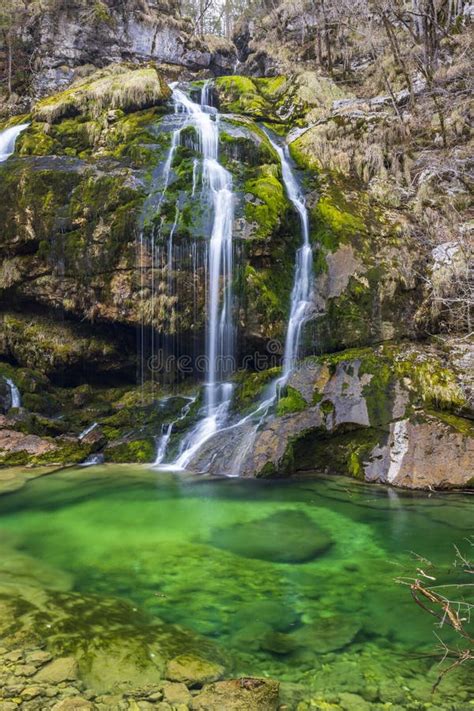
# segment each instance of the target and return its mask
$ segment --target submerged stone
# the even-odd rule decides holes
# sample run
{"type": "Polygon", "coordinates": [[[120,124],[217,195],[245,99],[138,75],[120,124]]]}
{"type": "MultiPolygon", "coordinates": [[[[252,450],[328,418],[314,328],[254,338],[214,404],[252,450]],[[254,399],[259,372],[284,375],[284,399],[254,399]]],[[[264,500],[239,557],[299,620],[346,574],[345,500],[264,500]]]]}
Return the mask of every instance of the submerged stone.
{"type": "Polygon", "coordinates": [[[168,664],[166,670],[166,677],[172,681],[182,682],[190,686],[201,686],[206,683],[220,679],[224,673],[224,667],[218,664],[190,654],[183,654],[172,659],[168,664]]]}
{"type": "Polygon", "coordinates": [[[317,654],[322,654],[343,648],[351,643],[357,634],[360,628],[358,624],[353,618],[343,615],[336,615],[328,618],[322,618],[310,624],[305,625],[290,635],[289,636],[294,643],[311,650],[317,654]]]}
{"type": "Polygon", "coordinates": [[[277,681],[267,679],[241,678],[214,683],[209,685],[193,699],[193,710],[198,711],[243,711],[273,711],[277,709],[279,696],[279,685],[277,681]]]}
{"type": "Polygon", "coordinates": [[[241,627],[247,627],[251,624],[254,628],[258,624],[267,626],[273,630],[280,632],[286,632],[295,626],[299,620],[299,616],[290,605],[271,600],[257,600],[257,601],[242,605],[234,617],[234,625],[241,627]]]}
{"type": "Polygon", "coordinates": [[[50,662],[37,673],[34,678],[37,682],[57,683],[74,680],[78,679],[78,665],[76,660],[72,657],[61,657],[50,662]]]}
{"type": "Polygon", "coordinates": [[[210,539],[210,543],[215,546],[245,557],[281,563],[303,563],[311,560],[325,553],[331,546],[332,542],[330,537],[304,512],[289,509],[277,512],[265,518],[245,523],[240,523],[224,528],[215,530],[210,539]]]}

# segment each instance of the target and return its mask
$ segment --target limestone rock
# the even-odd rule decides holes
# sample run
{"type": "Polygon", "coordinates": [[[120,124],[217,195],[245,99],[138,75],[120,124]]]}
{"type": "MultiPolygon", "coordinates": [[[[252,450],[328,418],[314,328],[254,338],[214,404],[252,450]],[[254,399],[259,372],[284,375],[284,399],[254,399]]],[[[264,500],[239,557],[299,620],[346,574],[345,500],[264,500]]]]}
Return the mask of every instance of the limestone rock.
{"type": "Polygon", "coordinates": [[[194,655],[184,654],[176,657],[169,661],[166,668],[166,677],[172,681],[182,682],[190,686],[201,686],[206,683],[220,679],[224,673],[224,667],[216,663],[206,660],[194,655]]]}
{"type": "Polygon", "coordinates": [[[316,654],[322,654],[343,648],[352,642],[359,630],[359,626],[355,620],[343,615],[334,615],[333,617],[321,618],[314,622],[303,626],[290,635],[292,641],[306,648],[311,648],[316,654]]]}
{"type": "Polygon", "coordinates": [[[62,700],[57,703],[52,707],[52,711],[93,711],[94,706],[91,702],[81,697],[73,696],[62,700]]]}
{"type": "Polygon", "coordinates": [[[36,92],[43,93],[68,85],[75,76],[78,67],[101,66],[133,57],[135,61],[164,63],[197,69],[202,68],[214,68],[217,73],[229,73],[235,61],[235,51],[230,43],[221,38],[208,45],[203,41],[192,36],[192,26],[185,20],[180,18],[173,2],[162,2],[157,8],[154,3],[142,3],[132,0],[125,4],[109,3],[101,5],[102,14],[93,21],[84,22],[80,4],[71,6],[66,13],[42,12],[37,23],[38,62],[35,77],[36,92]]]}
{"type": "Polygon", "coordinates": [[[408,488],[444,488],[461,487],[472,484],[474,477],[474,436],[462,432],[434,418],[430,418],[423,422],[411,422],[407,419],[397,421],[391,424],[387,443],[373,449],[367,462],[364,467],[366,481],[375,481],[408,488]]]}
{"type": "Polygon", "coordinates": [[[183,703],[185,706],[191,702],[192,697],[190,692],[184,683],[176,682],[177,683],[169,682],[165,682],[163,685],[164,700],[173,706],[176,706],[183,703]]]}
{"type": "Polygon", "coordinates": [[[35,681],[56,684],[66,681],[77,680],[79,671],[77,661],[72,657],[62,657],[52,661],[42,668],[34,677],[35,681]]]}
{"type": "Polygon", "coordinates": [[[25,452],[31,455],[41,455],[47,452],[57,449],[54,443],[35,435],[25,435],[24,433],[8,429],[0,430],[0,456],[2,450],[6,452],[25,452]]]}
{"type": "Polygon", "coordinates": [[[301,511],[289,509],[277,512],[265,518],[238,524],[215,530],[210,537],[210,543],[215,546],[224,549],[241,556],[282,563],[301,563],[312,560],[326,552],[331,547],[331,540],[328,534],[320,528],[308,515],[301,511]]]}
{"type": "Polygon", "coordinates": [[[193,710],[198,711],[245,711],[277,711],[279,695],[279,683],[273,680],[248,678],[234,679],[211,684],[193,699],[193,710]]]}

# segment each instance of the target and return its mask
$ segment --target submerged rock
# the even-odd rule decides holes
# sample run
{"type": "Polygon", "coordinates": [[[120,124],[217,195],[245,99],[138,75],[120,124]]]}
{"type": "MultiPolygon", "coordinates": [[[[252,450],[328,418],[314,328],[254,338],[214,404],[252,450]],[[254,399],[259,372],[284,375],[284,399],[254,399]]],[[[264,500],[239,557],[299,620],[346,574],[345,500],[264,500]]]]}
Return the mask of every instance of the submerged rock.
{"type": "Polygon", "coordinates": [[[332,542],[327,533],[319,528],[308,515],[301,511],[289,509],[277,512],[265,518],[245,523],[240,523],[224,528],[215,530],[209,541],[214,546],[248,558],[255,558],[268,561],[283,563],[303,563],[313,559],[325,553],[331,546],[332,542]]]}
{"type": "Polygon", "coordinates": [[[79,671],[77,661],[72,657],[61,657],[52,661],[42,668],[34,677],[34,681],[38,682],[57,683],[74,680],[78,679],[78,673],[79,671]]]}
{"type": "Polygon", "coordinates": [[[243,678],[219,682],[209,685],[193,699],[193,708],[197,711],[239,711],[275,711],[278,705],[279,691],[279,683],[275,680],[247,678],[243,678]]]}
{"type": "Polygon", "coordinates": [[[201,686],[206,683],[216,681],[222,677],[224,673],[224,667],[219,664],[211,662],[194,655],[185,654],[174,658],[168,664],[166,668],[166,677],[172,681],[183,682],[190,686],[201,686]]]}
{"type": "Polygon", "coordinates": [[[310,649],[317,654],[322,654],[340,649],[346,646],[352,642],[357,634],[360,628],[357,622],[353,619],[344,615],[336,615],[331,617],[321,618],[316,621],[302,627],[289,636],[294,644],[310,649]]]}

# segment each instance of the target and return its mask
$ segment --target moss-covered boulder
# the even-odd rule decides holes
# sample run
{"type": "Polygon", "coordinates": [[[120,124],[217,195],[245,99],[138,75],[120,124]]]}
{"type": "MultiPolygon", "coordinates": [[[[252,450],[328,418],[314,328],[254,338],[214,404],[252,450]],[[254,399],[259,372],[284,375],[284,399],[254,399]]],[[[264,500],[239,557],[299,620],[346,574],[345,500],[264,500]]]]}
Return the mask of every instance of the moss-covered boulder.
{"type": "Polygon", "coordinates": [[[32,114],[35,120],[51,124],[70,117],[81,116],[90,118],[100,116],[104,110],[120,109],[126,112],[132,112],[161,104],[171,96],[171,91],[160,74],[153,65],[141,68],[113,65],[77,81],[63,92],[42,100],[35,105],[32,114]]]}
{"type": "Polygon", "coordinates": [[[271,477],[306,471],[351,475],[357,478],[413,488],[442,488],[472,486],[472,453],[474,445],[472,422],[473,407],[465,348],[461,360],[455,343],[443,351],[435,342],[430,346],[399,345],[346,351],[305,360],[291,375],[276,410],[276,418],[270,418],[256,434],[240,470],[247,476],[271,477]]]}
{"type": "Polygon", "coordinates": [[[265,518],[221,528],[213,532],[209,542],[213,545],[241,556],[282,563],[301,563],[312,560],[326,552],[331,547],[331,540],[328,534],[322,530],[303,512],[289,509],[275,513],[265,518]]]}
{"type": "Polygon", "coordinates": [[[246,711],[250,709],[257,711],[277,711],[279,700],[279,683],[273,680],[265,679],[243,678],[218,682],[209,685],[193,699],[193,708],[200,711],[219,711],[224,708],[230,711],[246,711]]]}

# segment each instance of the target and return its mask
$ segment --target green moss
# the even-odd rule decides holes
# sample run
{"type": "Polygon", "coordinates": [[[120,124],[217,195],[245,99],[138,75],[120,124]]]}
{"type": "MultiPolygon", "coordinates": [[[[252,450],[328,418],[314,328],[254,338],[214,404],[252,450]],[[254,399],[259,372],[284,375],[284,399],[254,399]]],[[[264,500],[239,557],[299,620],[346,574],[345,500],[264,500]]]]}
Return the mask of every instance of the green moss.
{"type": "Polygon", "coordinates": [[[40,156],[45,155],[56,153],[56,145],[54,139],[44,131],[44,125],[34,122],[18,137],[16,145],[16,152],[20,155],[36,155],[40,156]]]}
{"type": "Polygon", "coordinates": [[[234,397],[234,402],[238,410],[244,410],[255,406],[258,399],[262,394],[266,386],[281,373],[281,367],[273,367],[263,371],[255,372],[241,371],[234,376],[237,384],[236,391],[234,397]]]}
{"type": "Polygon", "coordinates": [[[261,94],[271,99],[279,98],[282,90],[286,87],[287,81],[287,77],[281,75],[269,78],[258,78],[254,80],[257,87],[261,94]]]}
{"type": "Polygon", "coordinates": [[[283,186],[278,177],[276,166],[262,166],[258,177],[245,183],[244,190],[253,196],[254,200],[245,202],[245,216],[248,221],[258,225],[254,236],[260,239],[267,239],[277,230],[281,223],[282,216],[288,208],[288,204],[283,186]]]}
{"type": "Polygon", "coordinates": [[[92,451],[92,447],[81,443],[76,440],[66,441],[61,441],[57,439],[53,442],[60,447],[56,449],[38,456],[30,457],[29,462],[33,464],[69,464],[82,462],[92,451]]]}
{"type": "Polygon", "coordinates": [[[469,437],[474,437],[474,421],[442,411],[430,409],[427,409],[427,413],[448,425],[462,434],[469,437]]]}
{"type": "Polygon", "coordinates": [[[443,367],[437,358],[424,356],[418,359],[416,355],[410,359],[399,360],[396,364],[396,369],[399,376],[409,378],[414,388],[425,404],[436,409],[463,409],[468,403],[453,371],[443,367]]]}
{"type": "Polygon", "coordinates": [[[287,314],[291,290],[292,278],[291,270],[286,269],[284,265],[276,263],[273,268],[262,268],[258,269],[248,264],[245,268],[244,282],[245,286],[245,295],[252,312],[264,326],[266,335],[272,338],[282,335],[287,314]]]}
{"type": "Polygon", "coordinates": [[[77,82],[65,91],[42,100],[37,103],[33,110],[33,115],[36,120],[54,123],[61,119],[74,117],[80,115],[96,119],[104,109],[121,109],[125,111],[135,111],[162,103],[170,97],[171,91],[155,68],[151,66],[131,69],[124,65],[110,65],[110,67],[96,72],[91,76],[77,82]]]}
{"type": "Polygon", "coordinates": [[[283,397],[280,397],[277,404],[276,411],[277,415],[280,416],[301,411],[307,408],[307,403],[299,391],[290,386],[286,386],[283,397]]]}
{"type": "Polygon", "coordinates": [[[350,476],[359,479],[364,479],[364,470],[363,465],[376,445],[384,441],[386,434],[377,429],[369,428],[359,428],[348,431],[329,433],[316,429],[306,433],[293,444],[293,454],[296,471],[309,470],[319,473],[350,476]]]}
{"type": "Polygon", "coordinates": [[[267,105],[264,99],[260,94],[254,81],[248,77],[235,75],[220,77],[215,80],[215,87],[219,97],[219,102],[222,110],[229,112],[244,114],[257,117],[262,117],[266,114],[267,105]]]}
{"type": "Polygon", "coordinates": [[[326,415],[330,414],[335,411],[335,407],[332,401],[328,400],[322,400],[320,406],[320,410],[326,415]]]}
{"type": "Polygon", "coordinates": [[[76,173],[56,169],[32,170],[29,165],[19,164],[9,165],[7,170],[4,165],[0,166],[0,219],[3,231],[2,235],[3,245],[39,242],[48,243],[57,228],[57,216],[61,208],[67,203],[72,192],[81,179],[76,173]]]}
{"type": "Polygon", "coordinates": [[[112,443],[105,449],[104,453],[106,462],[125,463],[147,463],[153,461],[155,452],[155,445],[153,439],[142,439],[128,442],[112,443]]]}

